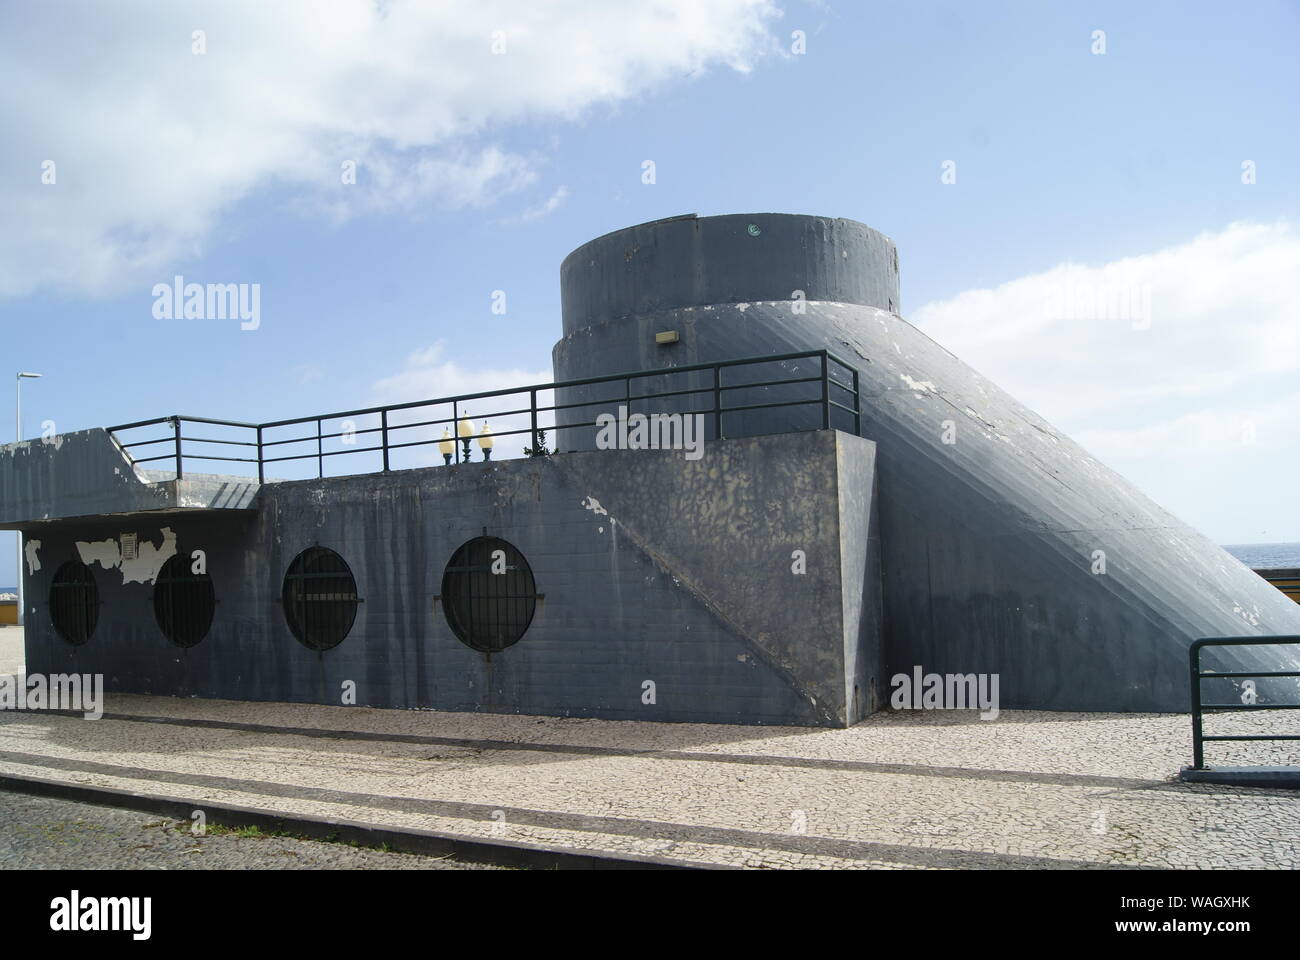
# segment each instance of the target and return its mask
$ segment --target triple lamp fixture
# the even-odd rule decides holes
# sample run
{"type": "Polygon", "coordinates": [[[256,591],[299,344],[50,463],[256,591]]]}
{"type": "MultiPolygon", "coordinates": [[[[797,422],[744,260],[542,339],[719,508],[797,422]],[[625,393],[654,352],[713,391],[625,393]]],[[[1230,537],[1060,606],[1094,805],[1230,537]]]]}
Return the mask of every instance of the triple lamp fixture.
{"type": "MultiPolygon", "coordinates": [[[[470,462],[470,443],[475,434],[472,422],[467,417],[463,417],[456,424],[457,434],[463,445],[463,462],[470,462]]],[[[483,460],[490,460],[494,441],[486,420],[477,436],[477,441],[483,453],[483,460]]],[[[448,429],[444,429],[443,435],[438,445],[443,456],[445,465],[450,465],[455,448],[455,441],[448,429]]]]}

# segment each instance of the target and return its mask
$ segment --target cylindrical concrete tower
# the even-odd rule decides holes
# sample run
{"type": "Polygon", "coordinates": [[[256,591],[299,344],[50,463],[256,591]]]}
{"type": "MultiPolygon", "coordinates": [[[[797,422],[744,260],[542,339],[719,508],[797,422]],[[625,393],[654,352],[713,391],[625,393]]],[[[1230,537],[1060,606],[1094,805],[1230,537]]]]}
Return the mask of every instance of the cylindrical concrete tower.
{"type": "MultiPolygon", "coordinates": [[[[1198,636],[1300,634],[1300,607],[1206,538],[1173,517],[1058,431],[898,316],[898,268],[895,247],[886,237],[854,221],[805,216],[754,214],[656,221],[605,235],[578,248],[562,264],[564,335],[552,352],[557,381],[807,350],[829,350],[859,371],[863,409],[861,434],[877,443],[886,645],[890,672],[997,673],[1003,708],[1184,711],[1188,708],[1187,647],[1198,636]],[[676,343],[657,343],[655,334],[676,332],[676,343]]],[[[724,437],[814,427],[788,409],[734,415],[724,437]]],[[[1285,669],[1298,661],[1276,649],[1262,661],[1255,648],[1221,650],[1209,666],[1285,669]]],[[[590,402],[559,422],[579,423],[620,400],[593,387],[569,392],[556,402],[590,402]]],[[[560,450],[589,448],[593,430],[560,430],[560,450]]],[[[646,394],[665,385],[643,382],[646,394]]]]}
{"type": "MultiPolygon", "coordinates": [[[[845,303],[895,312],[899,301],[897,252],[889,238],[856,221],[781,214],[673,218],[635,226],[591,240],[568,255],[561,268],[564,337],[552,352],[557,381],[821,348],[816,336],[798,329],[810,302],[845,303]],[[747,330],[745,311],[762,304],[783,312],[791,328],[774,337],[759,327],[747,330]],[[672,344],[657,343],[657,334],[676,334],[672,344]]],[[[733,384],[817,374],[819,363],[810,360],[738,369],[725,375],[726,406],[815,398],[820,394],[816,384],[750,390],[736,389],[733,384]]],[[[811,405],[725,415],[723,436],[743,436],[819,426],[820,411],[811,405]]],[[[557,403],[590,405],[562,411],[558,424],[588,423],[618,402],[617,385],[607,384],[563,391],[557,403]]],[[[633,392],[656,394],[692,389],[707,391],[713,384],[710,373],[685,374],[635,381],[633,392]]],[[[637,412],[680,412],[712,406],[712,395],[701,394],[635,403],[637,412]]],[[[595,430],[561,429],[556,440],[561,450],[591,449],[595,430]]],[[[852,419],[837,416],[836,426],[851,428],[852,419]]],[[[714,421],[706,419],[707,437],[714,439],[714,421]]]]}
{"type": "Polygon", "coordinates": [[[613,232],[582,245],[566,257],[561,267],[564,335],[568,337],[595,325],[686,307],[765,300],[790,301],[801,290],[805,299],[853,303],[898,312],[898,260],[892,240],[856,221],[782,214],[697,217],[693,215],[651,222],[613,232]]]}

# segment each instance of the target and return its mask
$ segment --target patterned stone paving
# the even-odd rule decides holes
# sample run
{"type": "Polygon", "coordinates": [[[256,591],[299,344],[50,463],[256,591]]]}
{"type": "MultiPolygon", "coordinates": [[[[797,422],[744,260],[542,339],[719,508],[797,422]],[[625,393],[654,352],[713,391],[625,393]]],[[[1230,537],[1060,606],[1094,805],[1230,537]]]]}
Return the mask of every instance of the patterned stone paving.
{"type": "MultiPolygon", "coordinates": [[[[650,723],[113,696],[99,721],[46,713],[0,713],[0,771],[204,801],[610,853],[647,854],[692,863],[765,868],[865,868],[1300,867],[1300,791],[1181,784],[1174,776],[1190,759],[1189,719],[1182,715],[1087,714],[1005,711],[993,722],[954,712],[880,714],[849,730],[650,723]]],[[[1298,763],[1292,744],[1208,746],[1211,763],[1298,763]]],[[[1226,732],[1266,722],[1274,731],[1297,722],[1276,714],[1216,718],[1215,729],[1226,732]]]]}

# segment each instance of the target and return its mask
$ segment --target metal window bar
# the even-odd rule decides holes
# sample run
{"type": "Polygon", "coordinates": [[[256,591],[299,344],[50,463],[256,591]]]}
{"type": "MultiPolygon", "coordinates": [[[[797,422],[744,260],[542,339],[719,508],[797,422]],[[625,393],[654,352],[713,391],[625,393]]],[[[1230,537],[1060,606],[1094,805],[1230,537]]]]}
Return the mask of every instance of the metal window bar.
{"type": "Polygon", "coordinates": [[[491,537],[476,539],[460,547],[444,571],[444,608],[454,631],[469,647],[487,653],[498,652],[518,641],[526,631],[535,613],[537,597],[534,579],[521,555],[507,542],[491,537]],[[492,552],[502,550],[505,555],[505,574],[492,572],[492,552]]]}
{"type": "Polygon", "coordinates": [[[215,597],[213,583],[209,575],[192,573],[185,560],[179,557],[172,557],[163,567],[155,584],[154,603],[157,622],[168,639],[182,647],[194,646],[203,640],[210,628],[215,612],[215,597]]]}
{"type": "Polygon", "coordinates": [[[51,588],[50,602],[52,623],[63,638],[73,644],[78,645],[87,643],[97,624],[99,601],[97,586],[90,568],[84,564],[71,562],[57,570],[51,588]]]}
{"type": "Polygon", "coordinates": [[[325,650],[338,645],[352,629],[360,602],[354,576],[344,560],[335,553],[324,548],[312,548],[297,557],[285,576],[284,593],[285,609],[291,628],[300,641],[312,649],[325,650]]]}
{"type": "Polygon", "coordinates": [[[1203,716],[1206,711],[1229,712],[1300,709],[1300,703],[1294,704],[1206,704],[1202,702],[1201,682],[1205,679],[1264,678],[1300,677],[1300,671],[1256,671],[1202,672],[1201,667],[1201,652],[1205,647],[1291,645],[1300,644],[1300,635],[1281,635],[1277,636],[1200,638],[1189,647],[1189,660],[1192,706],[1193,769],[1204,770],[1204,741],[1300,741],[1300,735],[1243,735],[1208,735],[1203,733],[1203,716]]]}
{"type": "Polygon", "coordinates": [[[393,439],[408,436],[400,431],[450,425],[456,463],[465,462],[464,443],[457,430],[465,404],[527,394],[527,407],[517,401],[504,410],[476,410],[476,415],[489,419],[528,414],[529,426],[493,432],[494,439],[527,434],[530,447],[536,447],[539,429],[578,429],[597,426],[596,420],[561,424],[554,420],[558,412],[607,404],[615,400],[587,400],[539,405],[538,393],[605,384],[620,385],[624,401],[630,409],[635,402],[681,397],[707,398],[702,406],[687,400],[690,408],[676,413],[711,415],[716,438],[725,436],[723,416],[730,412],[820,405],[822,429],[830,427],[834,410],[850,416],[855,433],[860,434],[862,417],[859,370],[830,352],[821,350],[694,364],[511,388],[255,424],[178,415],[109,427],[108,431],[135,464],[172,460],[178,478],[184,477],[185,461],[256,463],[259,482],[266,482],[266,464],[315,460],[321,478],[326,457],[379,453],[383,470],[390,470],[392,450],[435,445],[443,438],[434,436],[413,440],[393,439]],[[378,415],[380,425],[348,432],[376,436],[377,444],[340,450],[325,449],[324,442],[345,434],[323,431],[324,421],[378,415]],[[727,403],[729,391],[786,387],[806,383],[819,383],[819,395],[815,398],[727,403]],[[806,377],[798,368],[780,377],[724,383],[723,374],[768,365],[782,366],[798,360],[818,360],[817,374],[806,377]],[[635,392],[634,381],[709,372],[712,381],[704,386],[635,392]],[[250,440],[184,436],[183,423],[205,424],[251,431],[250,440]],[[389,418],[394,412],[449,405],[453,415],[393,424],[389,418]],[[124,442],[118,434],[165,424],[171,427],[166,437],[124,442]],[[287,438],[268,439],[268,431],[314,425],[315,431],[287,438]],[[164,443],[172,445],[168,454],[138,458],[133,451],[164,443]],[[267,456],[277,449],[315,441],[312,452],[267,456]],[[223,456],[205,447],[245,447],[255,456],[223,456]],[[539,422],[542,414],[551,414],[550,428],[539,422]]]}

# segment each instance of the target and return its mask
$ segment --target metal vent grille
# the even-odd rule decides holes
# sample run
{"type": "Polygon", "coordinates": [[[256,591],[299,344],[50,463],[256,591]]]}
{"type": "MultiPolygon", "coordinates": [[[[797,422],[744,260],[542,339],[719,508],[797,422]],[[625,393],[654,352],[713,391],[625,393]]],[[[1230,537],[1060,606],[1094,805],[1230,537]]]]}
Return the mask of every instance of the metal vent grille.
{"type": "Polygon", "coordinates": [[[489,653],[502,650],[519,641],[527,630],[535,613],[537,596],[533,574],[523,555],[512,544],[498,538],[481,537],[467,542],[456,551],[445,570],[441,590],[443,604],[449,625],[461,641],[475,650],[489,653]]]}
{"type": "Polygon", "coordinates": [[[286,620],[291,631],[300,642],[313,650],[328,650],[338,645],[346,638],[354,623],[359,602],[356,583],[350,568],[340,555],[324,547],[312,547],[299,554],[291,564],[284,580],[282,598],[286,620]]]}
{"type": "Polygon", "coordinates": [[[180,647],[192,647],[202,641],[210,629],[215,614],[215,593],[211,578],[206,574],[194,574],[186,560],[179,556],[174,556],[165,563],[155,584],[154,595],[154,610],[157,623],[166,637],[180,647]]]}
{"type": "Polygon", "coordinates": [[[50,592],[49,606],[52,625],[60,637],[70,644],[79,645],[85,644],[94,632],[98,620],[100,601],[97,586],[90,567],[78,561],[68,561],[58,568],[53,579],[50,592]]]}
{"type": "Polygon", "coordinates": [[[124,533],[121,538],[121,556],[123,561],[134,561],[138,559],[138,535],[135,533],[124,533]]]}

